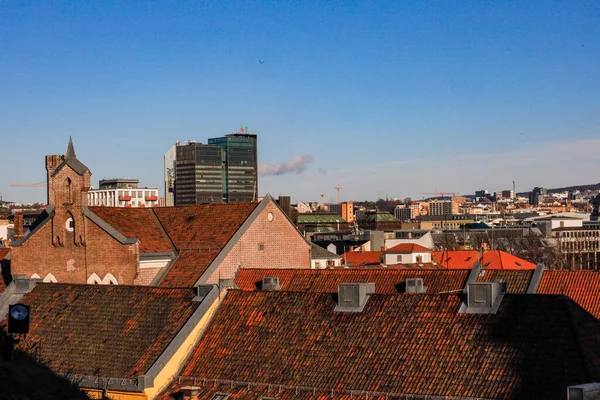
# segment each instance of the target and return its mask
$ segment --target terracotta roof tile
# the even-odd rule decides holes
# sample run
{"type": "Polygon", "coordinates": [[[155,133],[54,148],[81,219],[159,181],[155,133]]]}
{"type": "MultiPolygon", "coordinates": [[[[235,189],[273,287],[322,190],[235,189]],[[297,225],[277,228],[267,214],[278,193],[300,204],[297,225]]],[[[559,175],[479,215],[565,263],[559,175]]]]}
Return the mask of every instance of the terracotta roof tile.
{"type": "Polygon", "coordinates": [[[387,250],[386,253],[400,253],[404,254],[409,253],[431,253],[432,250],[418,244],[412,243],[401,243],[387,250]]]}
{"type": "Polygon", "coordinates": [[[240,269],[235,279],[235,283],[240,289],[253,291],[260,288],[263,277],[273,276],[278,277],[281,285],[281,290],[288,291],[329,293],[337,292],[338,283],[359,282],[375,282],[375,293],[386,294],[395,294],[401,290],[407,278],[423,278],[424,286],[428,286],[427,293],[438,293],[462,289],[465,284],[469,271],[465,270],[448,271],[444,270],[411,270],[389,269],[376,269],[367,268],[363,269],[331,269],[319,270],[297,269],[240,269]]]}
{"type": "MultiPolygon", "coordinates": [[[[31,307],[30,333],[16,347],[44,361],[54,372],[132,379],[145,373],[165,349],[200,304],[192,300],[195,296],[193,289],[169,289],[132,286],[92,285],[38,284],[32,291],[24,296],[20,302],[31,307]]],[[[6,317],[0,324],[0,331],[6,330],[6,317]]]]}
{"type": "Polygon", "coordinates": [[[188,206],[169,207],[155,208],[155,212],[170,238],[178,249],[209,249],[222,248],[250,215],[259,203],[238,203],[234,204],[207,204],[188,206]]]}
{"type": "Polygon", "coordinates": [[[379,392],[379,398],[386,398],[386,392],[401,398],[406,395],[453,396],[467,398],[520,399],[527,398],[564,399],[567,386],[599,379],[600,323],[565,296],[505,295],[497,314],[459,314],[461,295],[371,295],[362,313],[334,313],[335,301],[331,294],[288,292],[252,292],[235,290],[228,293],[177,379],[162,395],[162,399],[197,380],[201,387],[207,381],[200,398],[205,399],[217,390],[227,393],[236,392],[239,399],[256,399],[256,392],[275,391],[275,398],[314,398],[327,399],[354,391],[379,392]]]}
{"type": "Polygon", "coordinates": [[[382,257],[385,252],[379,251],[364,251],[362,252],[355,251],[351,252],[347,252],[341,255],[342,261],[350,265],[354,266],[375,265],[379,265],[382,261],[382,257]]]}
{"type": "Polygon", "coordinates": [[[129,238],[137,238],[140,242],[140,252],[144,253],[163,252],[171,252],[172,248],[169,241],[162,230],[155,216],[152,214],[153,210],[149,208],[133,208],[111,207],[88,207],[91,211],[123,235],[129,238]]]}
{"type": "Polygon", "coordinates": [[[600,319],[600,272],[596,271],[576,270],[578,271],[556,270],[549,270],[544,272],[537,292],[539,294],[560,294],[568,296],[596,318],[600,319]]]}
{"type": "Polygon", "coordinates": [[[219,253],[218,249],[210,250],[184,250],[180,252],[176,261],[170,268],[160,284],[161,287],[192,287],[207,269],[210,264],[219,253]]]}
{"type": "Polygon", "coordinates": [[[435,262],[448,269],[457,269],[472,268],[476,261],[481,261],[484,269],[527,270],[535,270],[535,264],[505,252],[496,250],[483,252],[483,258],[480,251],[473,250],[456,250],[454,251],[432,251],[432,257],[435,262]]]}
{"type": "Polygon", "coordinates": [[[10,252],[11,249],[6,247],[0,247],[0,260],[4,259],[10,252]]]}

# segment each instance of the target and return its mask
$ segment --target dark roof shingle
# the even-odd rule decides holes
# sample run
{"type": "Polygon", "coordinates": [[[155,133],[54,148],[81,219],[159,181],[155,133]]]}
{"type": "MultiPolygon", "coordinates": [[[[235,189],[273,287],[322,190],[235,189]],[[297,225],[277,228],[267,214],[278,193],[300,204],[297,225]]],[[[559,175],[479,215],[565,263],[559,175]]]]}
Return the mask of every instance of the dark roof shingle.
{"type": "Polygon", "coordinates": [[[170,243],[160,226],[158,221],[153,214],[153,210],[149,208],[98,207],[89,207],[90,212],[91,211],[127,238],[137,238],[140,242],[140,253],[172,252],[172,248],[170,243]]]}
{"type": "Polygon", "coordinates": [[[220,252],[218,249],[213,249],[209,250],[184,250],[179,253],[178,257],[174,263],[169,269],[159,285],[162,287],[192,287],[196,282],[207,270],[211,263],[220,252]]]}
{"type": "MultiPolygon", "coordinates": [[[[56,373],[69,373],[83,375],[133,379],[147,371],[161,354],[197,308],[200,302],[194,301],[195,293],[193,289],[171,289],[130,286],[48,284],[37,284],[32,291],[21,298],[20,302],[31,307],[30,333],[16,347],[41,360],[56,373]]],[[[0,324],[0,331],[6,329],[6,317],[0,324]]]]}
{"type": "Polygon", "coordinates": [[[166,207],[153,209],[158,218],[177,249],[220,249],[225,245],[250,215],[259,203],[238,203],[236,204],[206,204],[190,206],[166,207]]]}
{"type": "Polygon", "coordinates": [[[461,295],[371,295],[362,313],[334,312],[335,300],[331,294],[288,292],[284,291],[264,292],[229,291],[180,374],[161,399],[190,383],[186,378],[209,382],[203,390],[214,391],[213,380],[233,383],[217,387],[227,393],[245,391],[238,398],[255,399],[253,392],[284,384],[283,392],[296,390],[325,399],[332,393],[350,394],[350,390],[382,393],[379,397],[408,395],[451,396],[467,398],[519,399],[528,398],[564,399],[567,386],[600,379],[599,360],[595,356],[600,350],[600,323],[565,296],[505,295],[497,314],[459,314],[461,295]]]}

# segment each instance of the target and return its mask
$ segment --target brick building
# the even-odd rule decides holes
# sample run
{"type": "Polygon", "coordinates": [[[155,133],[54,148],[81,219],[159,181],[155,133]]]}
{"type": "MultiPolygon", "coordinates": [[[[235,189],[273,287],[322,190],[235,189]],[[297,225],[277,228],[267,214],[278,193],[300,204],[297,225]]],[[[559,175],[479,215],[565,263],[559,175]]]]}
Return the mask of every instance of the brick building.
{"type": "Polygon", "coordinates": [[[232,278],[239,268],[279,267],[310,268],[310,246],[268,194],[260,203],[214,204],[158,208],[140,208],[88,207],[87,194],[90,187],[90,170],[76,158],[71,140],[65,155],[53,155],[45,157],[48,176],[48,207],[29,235],[24,236],[20,216],[15,217],[15,235],[17,240],[12,243],[10,266],[11,275],[40,278],[47,282],[103,284],[129,284],[161,286],[190,286],[196,283],[207,282],[215,283],[222,279],[232,278]]]}

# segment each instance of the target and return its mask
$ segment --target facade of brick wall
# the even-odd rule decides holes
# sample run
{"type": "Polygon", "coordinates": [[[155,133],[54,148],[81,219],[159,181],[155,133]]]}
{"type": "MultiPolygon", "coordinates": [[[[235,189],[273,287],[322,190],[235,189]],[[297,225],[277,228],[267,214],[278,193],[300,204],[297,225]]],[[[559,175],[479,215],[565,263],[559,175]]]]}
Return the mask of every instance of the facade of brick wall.
{"type": "Polygon", "coordinates": [[[159,272],[160,272],[162,268],[140,268],[138,273],[134,280],[134,285],[141,285],[148,286],[159,272]]]}
{"type": "MultiPolygon", "coordinates": [[[[83,219],[83,230],[86,245],[76,244],[74,236],[67,236],[63,246],[53,244],[52,221],[44,224],[37,232],[29,237],[21,246],[13,247],[11,251],[11,275],[22,274],[29,277],[37,273],[42,279],[50,273],[61,283],[87,283],[88,278],[94,273],[102,280],[108,273],[112,274],[117,280],[119,284],[133,284],[137,273],[139,254],[138,244],[124,245],[113,238],[91,221],[83,219]]],[[[75,219],[75,225],[82,225],[82,220],[75,219]]],[[[57,223],[64,221],[53,221],[57,223]]]]}
{"type": "Polygon", "coordinates": [[[258,216],[206,282],[210,284],[218,283],[219,279],[226,279],[233,278],[238,268],[303,268],[310,269],[310,246],[300,233],[274,203],[270,202],[258,216]]]}
{"type": "Polygon", "coordinates": [[[54,207],[54,216],[33,233],[19,246],[12,247],[11,256],[11,275],[21,274],[30,277],[35,274],[43,278],[51,274],[57,282],[74,283],[87,283],[89,278],[95,274],[103,282],[109,273],[121,284],[133,284],[137,273],[139,262],[139,243],[123,245],[91,221],[84,216],[83,207],[87,205],[87,191],[89,190],[91,173],[87,171],[80,175],[66,164],[54,174],[66,157],[58,155],[46,156],[46,163],[48,183],[48,204],[54,207]]]}

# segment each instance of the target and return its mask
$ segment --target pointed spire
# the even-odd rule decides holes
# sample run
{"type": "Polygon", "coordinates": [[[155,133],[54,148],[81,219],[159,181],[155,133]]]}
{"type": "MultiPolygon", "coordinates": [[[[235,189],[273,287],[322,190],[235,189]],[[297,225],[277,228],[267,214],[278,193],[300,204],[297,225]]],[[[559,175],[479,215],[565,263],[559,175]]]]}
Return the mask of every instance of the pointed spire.
{"type": "Polygon", "coordinates": [[[70,136],[67,151],[65,156],[67,160],[76,159],[76,157],[72,140],[72,139],[70,136]]]}

